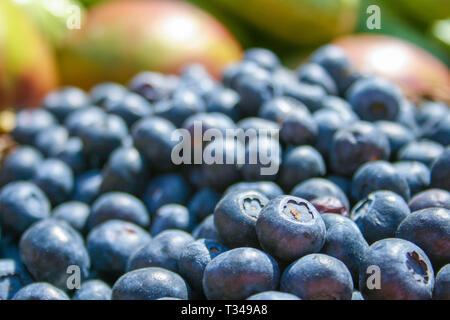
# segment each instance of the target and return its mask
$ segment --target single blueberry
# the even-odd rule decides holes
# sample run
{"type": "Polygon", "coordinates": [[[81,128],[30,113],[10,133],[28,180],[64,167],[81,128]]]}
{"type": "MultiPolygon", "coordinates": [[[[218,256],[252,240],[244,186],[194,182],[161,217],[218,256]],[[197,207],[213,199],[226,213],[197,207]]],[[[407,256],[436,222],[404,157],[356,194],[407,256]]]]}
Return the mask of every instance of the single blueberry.
{"type": "Polygon", "coordinates": [[[214,258],[206,267],[203,278],[203,287],[206,297],[210,300],[242,300],[254,294],[277,289],[278,285],[280,270],[275,260],[267,254],[257,249],[244,247],[227,251],[214,258]]]}
{"type": "Polygon", "coordinates": [[[93,228],[87,237],[87,248],[91,257],[92,265],[94,269],[107,275],[116,276],[122,275],[126,270],[126,265],[129,258],[134,252],[151,240],[150,236],[145,230],[134,224],[126,221],[116,220],[109,220],[93,228]]]}
{"type": "Polygon", "coordinates": [[[304,199],[291,196],[279,196],[269,201],[262,209],[256,223],[256,231],[259,242],[264,250],[276,258],[286,262],[291,262],[307,254],[320,251],[325,241],[326,230],[325,225],[320,215],[311,203],[304,199]]]}
{"type": "Polygon", "coordinates": [[[410,242],[402,239],[388,238],[373,243],[366,252],[361,264],[360,271],[359,287],[364,299],[375,300],[422,300],[431,299],[434,285],[434,271],[428,258],[421,248],[410,242]],[[377,283],[374,283],[373,276],[377,277],[377,283]],[[376,284],[376,289],[372,286],[376,284]]]}
{"type": "Polygon", "coordinates": [[[104,282],[100,280],[89,280],[82,283],[80,288],[76,291],[71,300],[111,300],[112,289],[104,282]]]}
{"type": "Polygon", "coordinates": [[[350,300],[352,296],[353,286],[352,276],[344,263],[337,259],[327,255],[318,253],[305,256],[292,263],[283,273],[281,281],[281,290],[285,292],[293,294],[305,300],[350,300]]]}
{"type": "Polygon", "coordinates": [[[18,181],[16,182],[12,182],[0,189],[0,217],[2,228],[17,235],[21,235],[29,226],[36,222],[49,217],[50,215],[50,203],[42,190],[32,183],[23,181],[18,181]]]}
{"type": "Polygon", "coordinates": [[[259,215],[264,207],[266,206],[269,200],[265,196],[258,192],[249,190],[250,191],[238,191],[226,194],[218,203],[214,211],[214,223],[217,231],[226,246],[233,248],[246,246],[247,247],[259,247],[258,239],[255,228],[259,215]]]}
{"type": "Polygon", "coordinates": [[[33,179],[33,182],[44,191],[53,206],[57,205],[69,199],[72,193],[74,185],[74,179],[72,170],[63,161],[56,159],[50,158],[42,162],[33,179]]]}
{"type": "Polygon", "coordinates": [[[65,292],[59,289],[48,283],[42,282],[36,282],[26,286],[21,289],[13,296],[12,300],[70,300],[70,299],[65,292]]]}
{"type": "Polygon", "coordinates": [[[396,234],[396,237],[411,241],[425,251],[434,266],[438,267],[442,266],[450,261],[450,210],[443,208],[427,208],[412,213],[406,217],[398,227],[396,234]]]}
{"type": "Polygon", "coordinates": [[[168,270],[160,268],[143,268],[141,269],[132,271],[125,274],[119,278],[112,288],[112,300],[154,300],[165,297],[171,297],[186,300],[189,298],[190,291],[189,287],[183,279],[177,274],[168,270]]]}
{"type": "Polygon", "coordinates": [[[35,280],[40,281],[48,282],[60,288],[66,288],[70,274],[68,267],[77,266],[82,279],[87,277],[91,263],[83,239],[80,234],[66,223],[60,220],[52,219],[46,219],[32,225],[22,236],[20,240],[20,253],[22,261],[35,280]]]}
{"type": "Polygon", "coordinates": [[[355,173],[352,180],[351,192],[352,198],[357,202],[365,197],[370,193],[379,190],[390,190],[402,196],[407,201],[410,199],[410,192],[407,180],[397,171],[393,165],[386,161],[377,161],[371,162],[362,165],[355,173]]]}
{"type": "Polygon", "coordinates": [[[392,191],[380,190],[369,194],[368,196],[357,203],[353,208],[351,212],[351,218],[358,226],[367,241],[370,244],[378,240],[395,236],[395,233],[399,225],[410,213],[409,207],[403,198],[392,191]]]}

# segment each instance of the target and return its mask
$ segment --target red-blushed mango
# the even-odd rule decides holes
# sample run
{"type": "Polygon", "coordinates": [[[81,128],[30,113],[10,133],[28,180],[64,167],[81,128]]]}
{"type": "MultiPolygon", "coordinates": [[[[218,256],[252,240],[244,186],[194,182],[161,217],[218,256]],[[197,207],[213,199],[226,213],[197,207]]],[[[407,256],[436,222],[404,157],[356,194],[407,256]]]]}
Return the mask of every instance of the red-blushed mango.
{"type": "Polygon", "coordinates": [[[346,51],[357,70],[364,73],[381,75],[397,84],[403,91],[405,95],[415,101],[420,100],[425,97],[449,102],[450,98],[450,74],[446,65],[429,53],[415,45],[409,42],[393,37],[381,35],[359,34],[339,38],[334,40],[333,43],[341,47],[346,51]]]}
{"type": "Polygon", "coordinates": [[[34,107],[38,105],[45,94],[58,85],[58,80],[57,69],[52,51],[48,44],[34,26],[18,8],[7,0],[2,0],[0,3],[0,108],[11,107],[17,108],[30,107],[34,107]]]}
{"type": "Polygon", "coordinates": [[[73,30],[64,46],[60,55],[61,73],[65,84],[77,85],[86,89],[101,81],[113,81],[125,83],[134,75],[143,70],[149,70],[167,73],[176,73],[188,62],[198,62],[204,64],[212,74],[218,76],[226,65],[241,58],[241,47],[229,32],[209,14],[189,4],[175,1],[156,1],[122,0],[103,3],[92,7],[79,30],[73,30]]]}

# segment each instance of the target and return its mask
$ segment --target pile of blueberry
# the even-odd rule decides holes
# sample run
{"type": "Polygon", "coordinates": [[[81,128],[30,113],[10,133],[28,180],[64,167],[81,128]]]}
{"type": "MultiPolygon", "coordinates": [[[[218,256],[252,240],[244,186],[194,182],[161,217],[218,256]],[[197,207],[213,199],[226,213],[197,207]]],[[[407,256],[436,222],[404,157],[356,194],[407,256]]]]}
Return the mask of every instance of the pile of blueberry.
{"type": "MultiPolygon", "coordinates": [[[[42,108],[19,111],[12,135],[18,145],[3,161],[0,173],[0,299],[74,300],[113,299],[283,299],[450,299],[450,108],[442,102],[424,101],[416,106],[394,85],[385,79],[355,72],[345,54],[337,47],[328,44],[314,52],[308,62],[295,71],[285,69],[271,51],[257,48],[246,51],[242,61],[226,69],[220,82],[210,76],[201,65],[189,65],[177,76],[144,71],[134,77],[127,87],[114,83],[100,83],[88,93],[73,87],[65,87],[51,93],[43,101],[42,108]],[[275,174],[263,175],[259,172],[268,163],[175,164],[171,157],[177,143],[171,135],[178,127],[192,132],[195,123],[201,123],[203,129],[277,129],[278,139],[257,136],[242,145],[234,140],[220,144],[224,157],[239,149],[249,158],[270,150],[282,151],[272,160],[280,167],[275,174]]],[[[193,147],[202,149],[217,143],[193,140],[193,147]]]]}

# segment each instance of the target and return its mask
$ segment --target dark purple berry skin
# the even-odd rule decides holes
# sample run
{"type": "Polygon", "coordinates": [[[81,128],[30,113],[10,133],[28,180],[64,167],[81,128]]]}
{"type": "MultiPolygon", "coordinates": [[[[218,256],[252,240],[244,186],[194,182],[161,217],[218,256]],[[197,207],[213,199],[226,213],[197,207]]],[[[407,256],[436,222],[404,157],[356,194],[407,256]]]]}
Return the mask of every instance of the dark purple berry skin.
{"type": "Polygon", "coordinates": [[[346,128],[340,130],[334,135],[330,153],[330,161],[331,167],[335,173],[347,176],[351,175],[363,164],[370,161],[383,160],[389,159],[390,153],[390,148],[388,140],[385,135],[370,123],[361,121],[346,128]]]}
{"type": "Polygon", "coordinates": [[[360,273],[359,287],[364,298],[368,300],[426,300],[431,299],[435,280],[433,268],[427,256],[422,249],[410,242],[402,239],[391,238],[387,238],[376,242],[370,246],[365,255],[361,264],[360,273]],[[374,272],[373,266],[379,267],[380,279],[379,289],[375,289],[370,285],[375,284],[369,278],[374,272]]]}
{"type": "Polygon", "coordinates": [[[320,251],[325,241],[326,231],[325,225],[320,215],[311,203],[304,199],[291,196],[280,196],[268,202],[261,212],[256,223],[256,231],[260,244],[264,250],[276,258],[287,262],[291,262],[307,254],[320,251]]]}

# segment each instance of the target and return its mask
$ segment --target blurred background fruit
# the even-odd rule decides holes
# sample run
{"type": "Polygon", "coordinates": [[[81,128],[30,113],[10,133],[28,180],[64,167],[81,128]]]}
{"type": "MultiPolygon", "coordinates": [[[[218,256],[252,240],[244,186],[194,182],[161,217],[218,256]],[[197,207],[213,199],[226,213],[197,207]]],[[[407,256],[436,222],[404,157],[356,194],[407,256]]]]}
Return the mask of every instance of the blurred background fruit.
{"type": "Polygon", "coordinates": [[[84,7],[76,0],[10,0],[15,4],[21,8],[31,19],[42,33],[54,47],[59,47],[69,30],[67,26],[68,20],[79,13],[81,20],[84,13],[84,7]]]}
{"type": "Polygon", "coordinates": [[[434,56],[424,50],[413,44],[397,38],[381,35],[352,35],[339,38],[332,42],[342,47],[348,54],[357,70],[362,73],[367,74],[378,74],[386,77],[399,85],[403,90],[406,96],[416,101],[422,98],[428,98],[446,101],[448,102],[450,98],[450,75],[446,66],[434,56]]]}
{"type": "Polygon", "coordinates": [[[58,84],[57,68],[54,58],[53,52],[44,38],[36,29],[32,22],[14,5],[8,0],[2,0],[0,3],[0,109],[7,107],[31,107],[36,106],[44,95],[50,90],[58,84]]]}
{"type": "Polygon", "coordinates": [[[217,76],[226,65],[238,59],[241,54],[241,47],[229,31],[212,16],[189,4],[175,1],[157,1],[124,0],[103,3],[91,8],[80,30],[72,30],[65,42],[60,54],[60,64],[63,83],[88,88],[102,81],[114,81],[123,83],[129,80],[131,76],[142,70],[150,70],[168,73],[175,73],[188,62],[199,62],[205,65],[211,73],[217,76]]]}
{"type": "Polygon", "coordinates": [[[207,9],[213,7],[218,8],[232,17],[238,17],[245,23],[252,26],[265,34],[279,41],[283,41],[293,45],[318,45],[326,42],[340,35],[350,33],[354,30],[358,19],[360,0],[285,0],[281,1],[277,0],[188,0],[201,6],[204,5],[207,9]]]}

